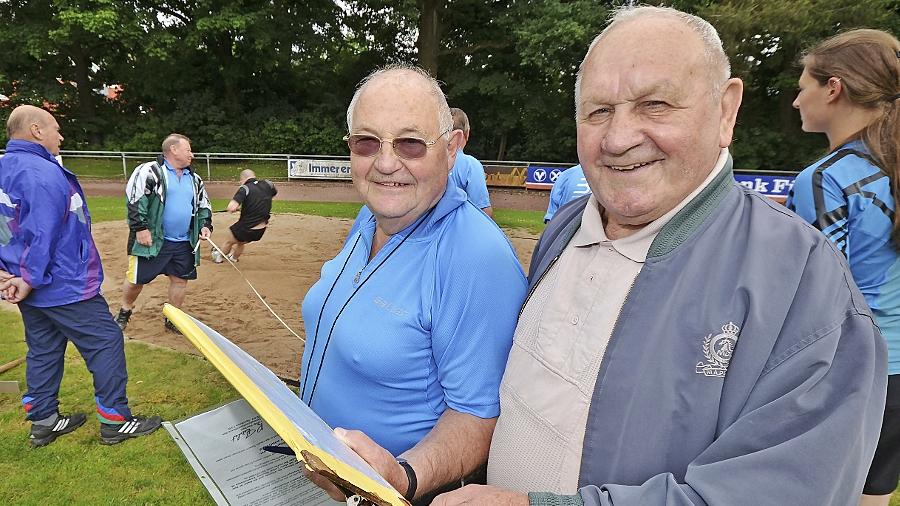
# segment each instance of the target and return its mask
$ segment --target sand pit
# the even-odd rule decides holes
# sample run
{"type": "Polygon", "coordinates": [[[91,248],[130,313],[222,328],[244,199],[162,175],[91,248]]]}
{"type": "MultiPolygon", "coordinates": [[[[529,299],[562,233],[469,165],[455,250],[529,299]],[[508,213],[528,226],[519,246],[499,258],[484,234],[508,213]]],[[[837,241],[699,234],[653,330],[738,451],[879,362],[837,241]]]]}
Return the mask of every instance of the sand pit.
{"type": "MultiPolygon", "coordinates": [[[[273,217],[271,227],[261,241],[249,245],[237,265],[275,311],[301,336],[306,337],[300,313],[300,302],[311,285],[317,281],[322,264],[336,254],[352,224],[352,220],[302,215],[279,214],[273,217]]],[[[298,377],[303,344],[280,324],[265,308],[238,274],[228,263],[216,264],[209,260],[209,245],[203,244],[203,257],[196,280],[189,283],[187,298],[183,309],[233,341],[280,376],[294,379],[298,377]]],[[[185,337],[164,331],[161,309],[167,298],[168,279],[160,277],[145,287],[136,304],[134,314],[125,333],[126,337],[190,353],[198,353],[185,337]]],[[[122,283],[127,264],[126,248],[127,224],[123,221],[94,224],[93,235],[102,257],[106,280],[102,287],[113,313],[117,312],[120,305],[122,283]]],[[[524,265],[529,261],[537,237],[522,230],[506,231],[524,265]]],[[[215,214],[213,241],[220,245],[224,242],[224,231],[237,217],[221,214],[215,214]]]]}

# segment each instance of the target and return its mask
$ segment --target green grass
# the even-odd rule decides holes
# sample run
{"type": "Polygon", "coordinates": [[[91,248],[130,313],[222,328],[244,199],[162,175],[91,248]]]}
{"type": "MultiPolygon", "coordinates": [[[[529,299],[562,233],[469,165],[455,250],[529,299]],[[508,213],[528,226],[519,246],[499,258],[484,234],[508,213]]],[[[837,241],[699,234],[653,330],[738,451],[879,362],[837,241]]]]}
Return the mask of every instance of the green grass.
{"type": "MultiPolygon", "coordinates": [[[[353,203],[320,202],[298,201],[288,201],[274,200],[273,205],[273,213],[285,213],[304,214],[320,216],[346,218],[352,219],[356,216],[360,208],[360,204],[353,203]]],[[[528,211],[505,209],[494,209],[494,217],[499,226],[506,228],[521,228],[535,234],[539,233],[544,229],[543,217],[544,211],[528,211]]],[[[88,197],[88,205],[93,221],[98,222],[125,219],[126,215],[124,197],[88,197]]],[[[213,199],[212,204],[214,210],[224,209],[228,201],[224,199],[213,199]]]]}
{"type": "MultiPolygon", "coordinates": [[[[248,159],[235,161],[221,161],[211,160],[208,166],[204,157],[194,159],[192,166],[206,181],[237,181],[240,172],[244,169],[253,169],[259,178],[276,179],[287,179],[288,170],[286,161],[269,161],[248,159]]],[[[80,178],[89,179],[118,179],[123,181],[127,179],[125,173],[130,174],[136,166],[143,162],[153,160],[152,155],[145,158],[130,158],[126,159],[124,172],[121,158],[99,158],[69,156],[63,155],[64,165],[80,178]]]]}
{"type": "MultiPolygon", "coordinates": [[[[31,505],[64,504],[83,505],[108,504],[214,504],[176,445],[163,428],[152,435],[111,446],[100,445],[98,420],[91,414],[85,426],[45,447],[33,449],[27,443],[30,424],[24,420],[20,395],[0,394],[0,488],[0,504],[31,505]]],[[[239,396],[213,366],[194,356],[153,347],[137,342],[127,342],[125,347],[129,375],[128,394],[132,411],[137,414],[157,414],[168,420],[176,420],[239,396]]],[[[65,357],[65,372],[59,396],[61,411],[94,413],[91,377],[81,357],[70,344],[65,357]]],[[[0,311],[0,365],[25,355],[24,332],[19,313],[0,311]]],[[[0,380],[19,382],[20,388],[25,389],[25,366],[21,365],[0,375],[0,380]]]]}
{"type": "Polygon", "coordinates": [[[122,220],[126,219],[126,204],[124,195],[121,197],[93,197],[87,196],[87,202],[92,221],[96,223],[107,221],[122,220]]]}
{"type": "Polygon", "coordinates": [[[500,227],[509,229],[520,228],[524,229],[534,234],[539,234],[544,230],[545,226],[543,219],[545,214],[545,211],[534,211],[507,209],[500,209],[494,208],[494,219],[500,227]]]}

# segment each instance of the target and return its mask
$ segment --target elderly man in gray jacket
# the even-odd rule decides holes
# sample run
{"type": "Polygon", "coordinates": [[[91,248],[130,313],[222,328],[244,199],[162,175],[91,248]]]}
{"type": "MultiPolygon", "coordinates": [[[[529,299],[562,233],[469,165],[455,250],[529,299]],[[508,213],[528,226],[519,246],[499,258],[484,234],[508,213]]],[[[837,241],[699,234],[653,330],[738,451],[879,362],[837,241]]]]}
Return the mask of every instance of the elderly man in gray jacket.
{"type": "Polygon", "coordinates": [[[704,20],[675,10],[643,7],[621,10],[592,44],[580,68],[575,92],[579,158],[594,194],[564,207],[550,224],[536,250],[530,270],[531,295],[522,312],[501,389],[501,410],[489,453],[488,486],[467,488],[441,497],[434,504],[631,505],[848,505],[856,502],[877,441],[885,393],[885,345],[840,253],[821,235],[781,207],[734,183],[728,150],[742,93],[742,81],[730,77],[729,65],[716,31],[704,20]]]}
{"type": "Polygon", "coordinates": [[[490,447],[487,486],[472,485],[438,497],[433,504],[536,505],[855,505],[877,441],[886,391],[886,347],[841,255],[826,238],[780,206],[734,183],[728,150],[742,95],[742,81],[733,78],[717,32],[705,20],[671,9],[644,7],[622,9],[591,45],[579,71],[575,92],[579,158],[593,193],[563,207],[548,225],[531,262],[530,293],[521,314],[500,392],[501,410],[490,447]]]}

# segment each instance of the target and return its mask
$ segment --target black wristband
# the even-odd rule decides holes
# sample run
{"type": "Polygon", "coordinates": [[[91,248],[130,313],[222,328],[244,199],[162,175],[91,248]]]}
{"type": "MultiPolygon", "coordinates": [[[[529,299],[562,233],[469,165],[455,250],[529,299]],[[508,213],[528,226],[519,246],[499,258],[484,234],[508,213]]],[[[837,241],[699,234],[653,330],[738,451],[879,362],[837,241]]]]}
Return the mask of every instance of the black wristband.
{"type": "Polygon", "coordinates": [[[403,495],[407,500],[412,501],[417,489],[417,478],[414,470],[407,460],[401,457],[396,458],[396,460],[404,469],[407,475],[408,481],[408,486],[406,491],[403,495]]]}

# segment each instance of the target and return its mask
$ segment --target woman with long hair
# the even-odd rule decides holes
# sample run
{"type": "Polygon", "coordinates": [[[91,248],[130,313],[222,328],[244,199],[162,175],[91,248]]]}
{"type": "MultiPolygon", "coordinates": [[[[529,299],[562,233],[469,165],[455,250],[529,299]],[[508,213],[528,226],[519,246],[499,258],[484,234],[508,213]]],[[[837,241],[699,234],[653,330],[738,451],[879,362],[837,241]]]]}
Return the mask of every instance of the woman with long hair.
{"type": "Polygon", "coordinates": [[[893,35],[878,30],[858,29],[839,34],[818,44],[803,55],[798,95],[792,105],[800,111],[803,131],[825,133],[829,142],[829,153],[802,171],[796,179],[786,205],[822,231],[846,256],[855,280],[870,306],[888,346],[888,393],[881,436],[865,483],[861,506],[888,505],[900,475],[900,254],[900,192],[900,163],[898,159],[898,120],[900,104],[900,43],[893,35]]]}

